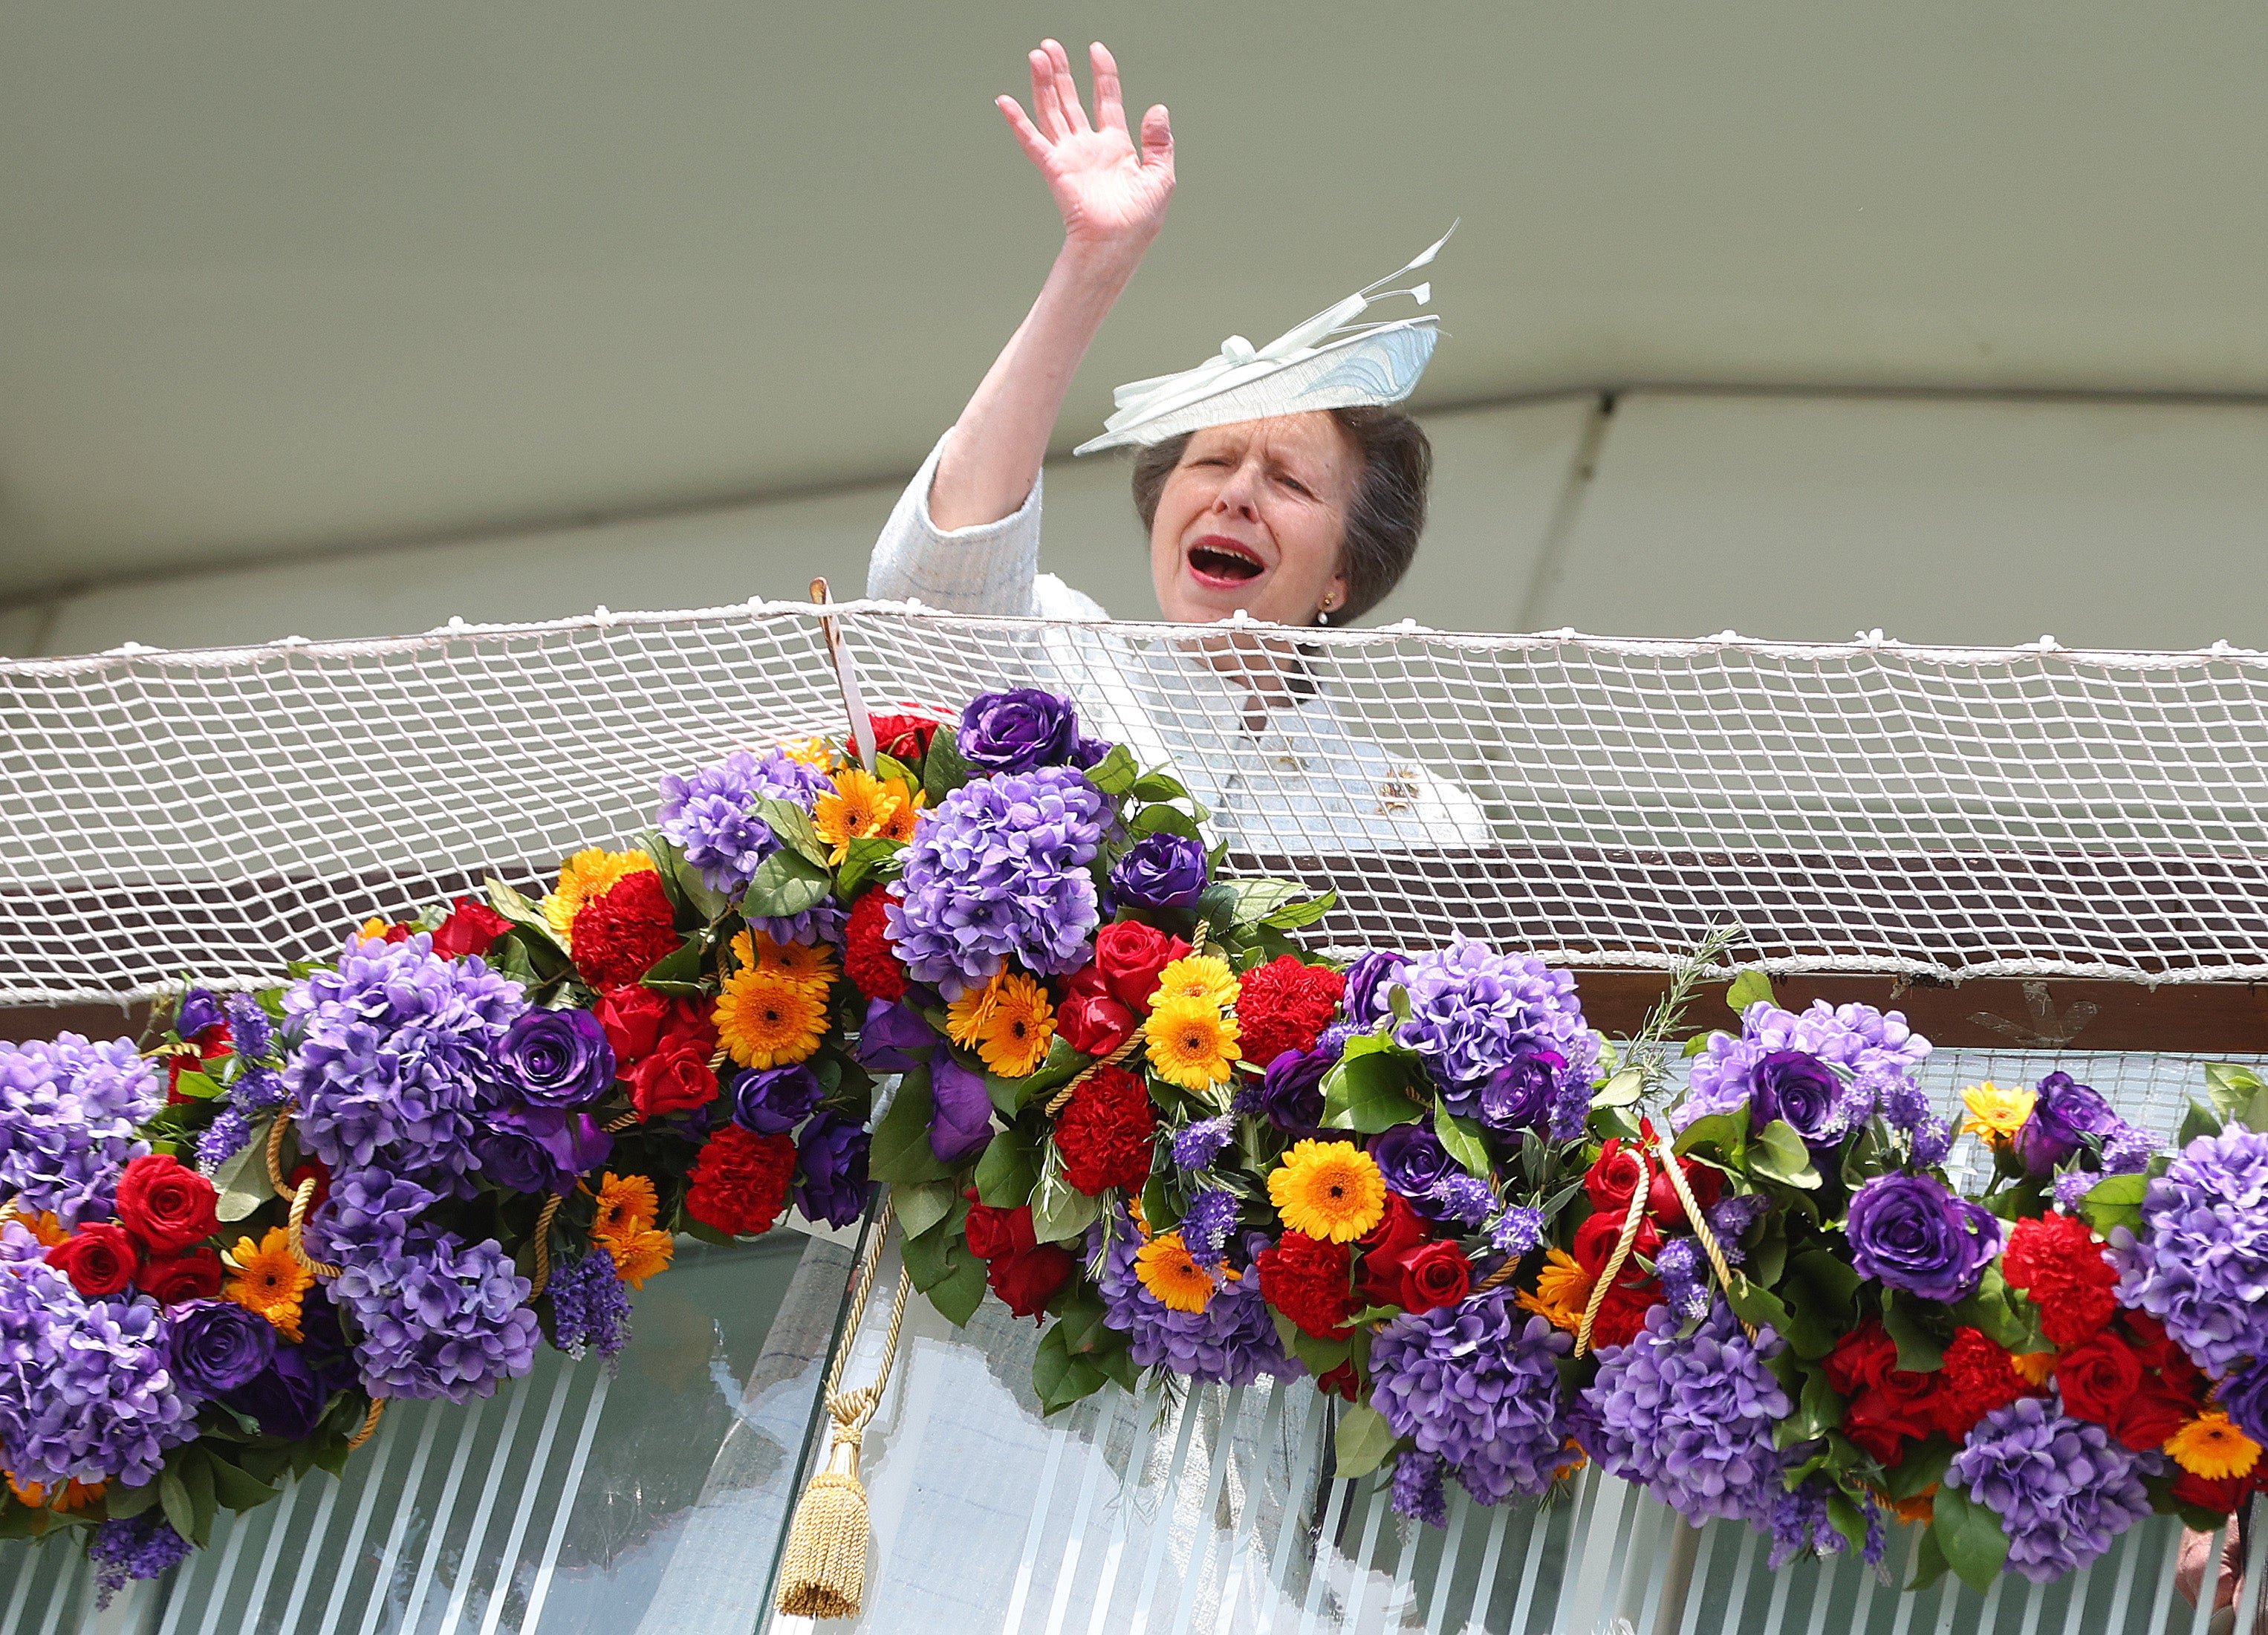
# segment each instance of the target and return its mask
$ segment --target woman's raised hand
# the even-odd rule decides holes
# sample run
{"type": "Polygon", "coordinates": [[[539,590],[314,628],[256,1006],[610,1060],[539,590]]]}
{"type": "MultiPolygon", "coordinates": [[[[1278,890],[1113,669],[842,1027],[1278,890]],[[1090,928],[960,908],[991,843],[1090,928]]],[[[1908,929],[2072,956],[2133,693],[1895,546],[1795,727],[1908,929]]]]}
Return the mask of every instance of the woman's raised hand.
{"type": "Polygon", "coordinates": [[[1163,106],[1152,106],[1143,117],[1138,151],[1128,128],[1115,59],[1099,41],[1091,47],[1096,105],[1092,123],[1081,101],[1064,46],[1051,39],[1029,55],[1034,102],[1032,117],[1010,96],[997,100],[1027,155],[1045,178],[1073,245],[1140,254],[1161,226],[1174,185],[1174,153],[1167,113],[1163,106]]]}

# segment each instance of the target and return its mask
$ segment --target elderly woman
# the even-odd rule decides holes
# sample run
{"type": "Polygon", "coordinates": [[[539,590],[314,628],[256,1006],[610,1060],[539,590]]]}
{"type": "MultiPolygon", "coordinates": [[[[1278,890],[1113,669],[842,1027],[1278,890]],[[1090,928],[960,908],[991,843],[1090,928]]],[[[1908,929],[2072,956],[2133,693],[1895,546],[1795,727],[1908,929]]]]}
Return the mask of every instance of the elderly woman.
{"type": "MultiPolygon", "coordinates": [[[[1416,422],[1385,404],[1408,395],[1433,347],[1432,319],[1356,327],[1375,285],[1260,350],[1237,338],[1200,369],[1123,387],[1106,434],[1079,451],[1134,443],[1134,504],[1149,534],[1152,583],[1166,620],[1190,625],[1244,617],[1295,628],[1344,623],[1375,608],[1410,565],[1425,518],[1431,447],[1416,422]]],[[[1161,225],[1175,180],[1171,131],[1163,106],[1144,115],[1138,151],[1127,124],[1114,59],[1094,45],[1094,114],[1090,122],[1062,46],[1051,40],[1030,55],[1033,113],[1005,96],[998,104],[1063,215],[1066,240],[1032,309],[901,498],[874,549],[867,593],[963,612],[1094,622],[1106,616],[1095,601],[1038,570],[1042,462],[1070,383],[1089,344],[1161,225]]],[[[1079,699],[1095,733],[1128,741],[1145,761],[1171,760],[1228,833],[1267,851],[1341,851],[1486,840],[1478,803],[1416,762],[1357,736],[1315,680],[1300,642],[1239,629],[1193,639],[1057,630],[1039,634],[1035,664],[1079,699]]]]}

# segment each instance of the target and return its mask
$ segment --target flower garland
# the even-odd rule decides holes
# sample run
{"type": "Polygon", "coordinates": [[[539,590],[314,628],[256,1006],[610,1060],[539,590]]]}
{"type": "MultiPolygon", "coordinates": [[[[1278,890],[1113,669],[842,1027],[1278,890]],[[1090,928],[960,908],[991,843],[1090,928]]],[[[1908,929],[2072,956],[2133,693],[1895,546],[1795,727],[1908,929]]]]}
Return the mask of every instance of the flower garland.
{"type": "Polygon", "coordinates": [[[0,1050],[0,1534],[79,1531],[105,1589],[162,1571],[208,1536],[216,1504],[247,1508],[314,1464],[338,1470],[387,1400],[481,1396],[529,1371],[537,1344],[614,1358],[681,1233],[725,1241],[802,1216],[843,1226],[894,1189],[913,1284],[956,1324],[990,1297],[1042,1325],[1035,1388],[1050,1414],[1111,1383],[1307,1378],[1337,1398],[1336,1475],[1391,1469],[1394,1507],[1438,1525],[1453,1480],[1485,1505],[1539,1498],[1589,1460],[1694,1521],[1734,1517],[1770,1536],[1772,1560],[1848,1550],[1879,1565],[1894,1521],[1924,1522],[1920,1575],[2060,1577],[2154,1512],[2213,1528],[2268,1479],[2268,1083],[2217,1066],[2172,1155],[2069,1075],[1968,1090],[1961,1128],[1933,1114],[1913,1076],[1932,1049],[1898,1014],[1855,1005],[1785,1011],[1753,976],[1733,984],[1735,1026],[1695,1037],[1683,1089],[1663,1070],[1698,968],[1622,1057],[1587,1024],[1572,976],[1475,941],[1322,961],[1295,940],[1332,905],[1282,882],[1223,878],[1182,785],[1084,733],[1067,700],[1020,689],[974,699],[954,724],[912,713],[877,718],[872,768],[823,743],[746,753],[661,781],[655,827],[626,849],[578,851],[540,899],[506,887],[354,930],[332,961],[259,994],[184,993],[148,1049],[68,1036],[0,1050]],[[1975,1197],[1955,1192],[1943,1166],[1960,1138],[1983,1143],[1992,1173],[1975,1197]]]}

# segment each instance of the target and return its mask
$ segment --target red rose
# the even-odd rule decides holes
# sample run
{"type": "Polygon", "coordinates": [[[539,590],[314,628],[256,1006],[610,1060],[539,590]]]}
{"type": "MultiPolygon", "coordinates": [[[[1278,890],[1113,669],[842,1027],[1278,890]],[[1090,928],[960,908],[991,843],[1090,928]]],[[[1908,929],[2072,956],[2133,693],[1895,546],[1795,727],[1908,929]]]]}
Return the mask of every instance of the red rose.
{"type": "Polygon", "coordinates": [[[1113,1186],[1137,1192],[1149,1178],[1154,1148],[1155,1118],[1144,1080],[1115,1064],[1098,1067],[1073,1094],[1058,1116],[1053,1136],[1063,1160],[1064,1178],[1078,1190],[1092,1197],[1113,1186]]]}
{"type": "Polygon", "coordinates": [[[1896,1366],[1896,1346],[1878,1320],[1869,1319],[1861,1327],[1841,1337],[1823,1364],[1833,1388],[1846,1398],[1855,1397],[1865,1387],[1881,1387],[1896,1366]]]}
{"type": "Polygon", "coordinates": [[[141,1256],[133,1237],[123,1228],[111,1222],[81,1226],[63,1242],[46,1250],[46,1262],[64,1271],[78,1293],[90,1300],[118,1294],[131,1285],[141,1256]]]}
{"type": "Polygon", "coordinates": [[[1057,1032],[1077,1051],[1097,1057],[1111,1055],[1134,1032],[1138,1021],[1134,1011],[1111,993],[1106,978],[1097,966],[1090,965],[1065,980],[1064,998],[1056,1013],[1057,1032]]]}
{"type": "Polygon", "coordinates": [[[989,1262],[1037,1247],[1029,1205],[1007,1208],[983,1204],[977,1189],[970,1187],[963,1194],[971,1202],[963,1233],[973,1254],[989,1262]]]}
{"type": "MultiPolygon", "coordinates": [[[[1623,1219],[1603,1213],[1594,1213],[1579,1226],[1572,1252],[1573,1256],[1594,1281],[1603,1275],[1622,1232],[1623,1219]]],[[[1642,1219],[1624,1263],[1619,1283],[1627,1287],[1646,1278],[1636,1257],[1643,1256],[1650,1262],[1660,1248],[1660,1234],[1650,1220],[1642,1219]]]]}
{"type": "Polygon", "coordinates": [[[2226,1515],[2235,1513],[2257,1483],[2253,1476],[2211,1479],[2183,1471],[2177,1476],[2169,1491],[2176,1499],[2226,1515]]]}
{"type": "Polygon", "coordinates": [[[664,1039],[652,1053],[637,1063],[629,1074],[633,1102],[642,1120],[688,1110],[707,1104],[718,1094],[718,1080],[710,1064],[711,1051],[692,1039],[676,1037],[664,1039]]]}
{"type": "Polygon", "coordinates": [[[647,869],[627,874],[608,890],[586,902],[574,917],[569,942],[577,968],[593,986],[602,988],[636,983],[663,957],[677,951],[682,942],[674,927],[674,911],[656,870],[647,869]]]}
{"type": "Polygon", "coordinates": [[[878,750],[913,767],[921,765],[940,722],[912,712],[873,716],[871,722],[878,750]]]}
{"type": "Polygon", "coordinates": [[[1352,1307],[1349,1285],[1351,1254],[1346,1246],[1287,1230],[1280,1241],[1255,1256],[1263,1299],[1309,1336],[1328,1340],[1346,1339],[1353,1330],[1344,1323],[1352,1307]]]}
{"type": "Polygon", "coordinates": [[[1986,1414],[2015,1401],[2030,1388],[2014,1368],[2009,1352],[1974,1327],[1960,1327],[1945,1353],[1926,1403],[1935,1426],[1957,1446],[1986,1414]]]}
{"type": "Polygon", "coordinates": [[[1045,1244],[990,1262],[986,1282],[1018,1317],[1038,1316],[1051,1300],[1068,1284],[1079,1269],[1079,1259],[1061,1245],[1045,1244]]]}
{"type": "Polygon", "coordinates": [[[1592,1329],[1593,1347],[1629,1344],[1644,1328],[1648,1313],[1666,1298],[1659,1279],[1648,1277],[1638,1284],[1621,1283],[1610,1290],[1601,1304],[1592,1329]]]}
{"type": "Polygon", "coordinates": [[[309,1214],[320,1208],[328,1200],[330,1194],[331,1175],[327,1165],[319,1158],[307,1158],[296,1166],[286,1176],[285,1193],[295,1197],[300,1186],[313,1178],[317,1184],[310,1200],[309,1214]]]}
{"type": "Polygon", "coordinates": [[[433,933],[432,951],[438,955],[452,959],[486,954],[495,940],[511,928],[512,922],[482,903],[467,895],[454,899],[451,913],[433,933]]]}
{"type": "Polygon", "coordinates": [[[1894,1468],[1901,1462],[1909,1440],[1926,1436],[1933,1426],[1931,1418],[1921,1402],[1903,1399],[1881,1388],[1870,1387],[1862,1390],[1846,1407],[1841,1429],[1851,1440],[1887,1468],[1894,1468]]]}
{"type": "MultiPolygon", "coordinates": [[[[1688,1214],[1670,1175],[1663,1169],[1655,1168],[1648,1190],[1647,1213],[1664,1231],[1688,1226],[1688,1214]]],[[[1722,1193],[1723,1172],[1690,1159],[1678,1159],[1678,1164],[1686,1184],[1697,1204],[1705,1211],[1716,1204],[1722,1193]]]]}
{"type": "Polygon", "coordinates": [[[1244,1059],[1263,1064],[1286,1050],[1307,1051],[1314,1048],[1318,1035],[1336,1014],[1346,984],[1343,974],[1325,968],[1307,965],[1288,954],[1243,974],[1241,979],[1237,1012],[1244,1059]]]}
{"type": "Polygon", "coordinates": [[[793,1139],[784,1133],[762,1137],[730,1123],[709,1138],[691,1173],[685,1209],[696,1220],[735,1237],[768,1232],[784,1212],[797,1155],[793,1139]]]}
{"type": "Polygon", "coordinates": [[[606,1031],[619,1066],[626,1067],[652,1052],[666,1037],[688,1039],[713,1052],[716,1035],[703,1009],[687,999],[674,998],[644,987],[622,986],[603,991],[593,1009],[606,1031]]]}
{"type": "Polygon", "coordinates": [[[1169,937],[1153,927],[1133,920],[1105,926],[1097,933],[1094,964],[1101,970],[1113,995],[1136,1013],[1147,1017],[1152,996],[1157,991],[1160,974],[1167,964],[1190,953],[1190,946],[1178,937],[1169,937]]]}
{"type": "Polygon", "coordinates": [[[1455,1244],[1445,1241],[1431,1242],[1407,1253],[1399,1262],[1398,1297],[1394,1302],[1410,1313],[1421,1312],[1454,1305],[1463,1299],[1470,1288],[1470,1263],[1455,1244]]]}
{"type": "Polygon", "coordinates": [[[1384,1212],[1378,1225],[1358,1241],[1369,1254],[1392,1257],[1398,1256],[1427,1241],[1431,1234],[1429,1223],[1410,1206],[1407,1200],[1390,1190],[1386,1194],[1384,1212]]]}
{"type": "Polygon", "coordinates": [[[219,1256],[211,1247],[201,1245],[175,1256],[144,1261],[136,1275],[136,1284],[163,1304],[172,1304],[189,1299],[213,1298],[220,1293],[224,1272],[219,1256]]]}
{"type": "Polygon", "coordinates": [[[116,1212],[120,1220],[152,1254],[167,1255],[205,1239],[218,1230],[216,1189],[209,1179],[184,1167],[170,1155],[152,1154],[134,1159],[125,1168],[117,1187],[116,1212]]]}
{"type": "Polygon", "coordinates": [[[1356,1400],[1360,1387],[1351,1358],[1316,1379],[1316,1390],[1327,1395],[1337,1396],[1351,1403],[1356,1400]]]}
{"type": "Polygon", "coordinates": [[[2133,1452],[2158,1451],[2198,1410],[2198,1404],[2186,1396],[2158,1381],[2147,1380],[2120,1406],[2112,1430],[2118,1440],[2133,1452]]]}
{"type": "Polygon", "coordinates": [[[864,892],[853,905],[845,927],[844,971],[868,1000],[896,1001],[909,990],[909,975],[888,939],[886,910],[888,896],[879,889],[864,892]]]}
{"type": "Polygon", "coordinates": [[[1615,1231],[1618,1232],[1633,1193],[1653,1169],[1637,1147],[1625,1145],[1620,1138],[1609,1138],[1603,1145],[1600,1155],[1585,1175],[1583,1185],[1597,1216],[1612,1216],[1615,1231]]]}
{"type": "Polygon", "coordinates": [[[2127,1398],[2139,1388],[2142,1378],[2141,1360],[2122,1342],[2106,1334],[2067,1352],[2057,1362],[2054,1378],[2060,1388],[2066,1411],[2076,1418],[2113,1426],[2127,1398]]]}

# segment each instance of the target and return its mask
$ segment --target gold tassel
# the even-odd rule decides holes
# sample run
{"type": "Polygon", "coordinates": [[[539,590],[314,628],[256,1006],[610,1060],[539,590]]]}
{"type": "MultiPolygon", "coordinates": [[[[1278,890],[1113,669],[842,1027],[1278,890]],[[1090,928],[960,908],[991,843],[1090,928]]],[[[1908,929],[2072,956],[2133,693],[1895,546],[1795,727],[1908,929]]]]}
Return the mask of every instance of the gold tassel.
{"type": "Polygon", "coordinates": [[[877,1378],[869,1386],[847,1393],[836,1389],[889,1233],[892,1210],[886,1201],[852,1291],[850,1322],[829,1371],[825,1398],[834,1436],[827,1467],[812,1479],[795,1508],[782,1559],[777,1608],[782,1615],[821,1619],[856,1617],[864,1597],[870,1526],[869,1503],[858,1476],[858,1457],[865,1429],[877,1410],[890,1373],[909,1286],[909,1275],[902,1269],[877,1378]]]}

